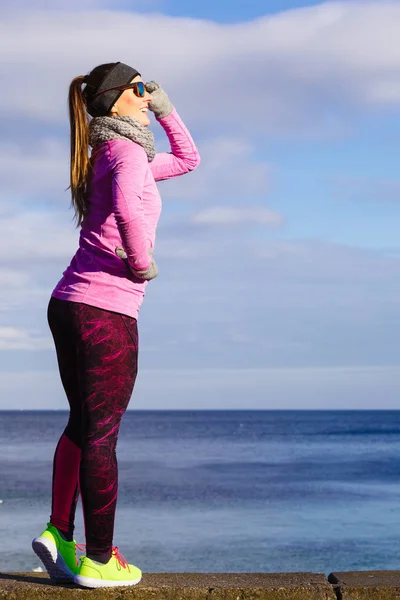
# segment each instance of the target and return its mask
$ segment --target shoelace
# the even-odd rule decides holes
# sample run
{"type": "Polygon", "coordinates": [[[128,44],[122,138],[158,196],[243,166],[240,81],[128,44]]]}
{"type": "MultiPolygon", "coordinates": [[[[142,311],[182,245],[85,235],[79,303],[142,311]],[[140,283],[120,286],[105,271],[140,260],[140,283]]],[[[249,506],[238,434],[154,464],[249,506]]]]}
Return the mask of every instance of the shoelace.
{"type": "MultiPolygon", "coordinates": [[[[80,552],[84,552],[86,547],[86,544],[80,544],[76,543],[75,545],[76,549],[80,551],[80,552]]],[[[77,556],[76,557],[76,564],[79,565],[79,560],[77,556]]]]}
{"type": "MultiPolygon", "coordinates": [[[[112,550],[112,555],[114,555],[121,566],[123,568],[127,568],[130,573],[130,571],[129,565],[125,558],[120,552],[118,547],[113,547],[112,550]]],[[[77,550],[81,551],[79,552],[84,552],[86,547],[86,544],[80,544],[76,543],[75,545],[77,550]]],[[[76,559],[78,565],[79,561],[77,556],[76,559]]]]}
{"type": "Polygon", "coordinates": [[[112,553],[116,558],[118,562],[123,568],[127,568],[130,573],[130,571],[129,565],[125,558],[120,552],[118,547],[113,547],[112,549],[112,553]]]}

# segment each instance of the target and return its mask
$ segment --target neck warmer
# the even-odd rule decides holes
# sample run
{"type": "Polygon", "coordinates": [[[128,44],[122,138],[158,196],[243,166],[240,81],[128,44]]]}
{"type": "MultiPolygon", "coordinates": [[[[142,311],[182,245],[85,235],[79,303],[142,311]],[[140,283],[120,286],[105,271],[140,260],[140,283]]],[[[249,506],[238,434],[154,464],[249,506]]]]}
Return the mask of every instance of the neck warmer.
{"type": "Polygon", "coordinates": [[[141,145],[144,149],[147,155],[149,162],[153,160],[155,155],[155,148],[154,135],[148,127],[144,126],[136,119],[132,117],[126,116],[111,117],[106,116],[92,118],[89,127],[89,144],[94,149],[103,142],[113,139],[126,139],[141,145]]]}

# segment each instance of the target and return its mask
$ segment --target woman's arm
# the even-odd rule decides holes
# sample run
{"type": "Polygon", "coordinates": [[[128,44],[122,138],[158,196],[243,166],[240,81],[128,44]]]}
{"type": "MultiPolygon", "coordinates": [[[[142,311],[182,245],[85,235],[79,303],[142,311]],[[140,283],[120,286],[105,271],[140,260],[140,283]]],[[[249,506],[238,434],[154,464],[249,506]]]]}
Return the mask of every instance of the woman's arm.
{"type": "Polygon", "coordinates": [[[148,238],[144,217],[142,198],[144,181],[148,163],[147,155],[142,147],[129,141],[121,140],[113,140],[108,142],[109,146],[112,172],[112,194],[113,208],[118,228],[129,265],[134,271],[146,271],[152,264],[152,258],[149,254],[150,242],[148,238]]]}
{"type": "Polygon", "coordinates": [[[168,116],[157,119],[163,128],[169,140],[171,148],[171,153],[157,153],[154,159],[150,163],[150,168],[156,181],[167,179],[181,175],[193,170],[200,164],[200,155],[188,130],[179,116],[175,108],[168,116]]]}
{"type": "Polygon", "coordinates": [[[145,84],[147,92],[151,94],[152,99],[149,104],[149,108],[154,114],[166,133],[170,143],[171,149],[171,153],[158,153],[150,164],[150,168],[156,181],[167,179],[181,175],[193,170],[200,164],[200,158],[199,153],[189,132],[177,113],[167,94],[157,82],[152,81],[145,84]]]}

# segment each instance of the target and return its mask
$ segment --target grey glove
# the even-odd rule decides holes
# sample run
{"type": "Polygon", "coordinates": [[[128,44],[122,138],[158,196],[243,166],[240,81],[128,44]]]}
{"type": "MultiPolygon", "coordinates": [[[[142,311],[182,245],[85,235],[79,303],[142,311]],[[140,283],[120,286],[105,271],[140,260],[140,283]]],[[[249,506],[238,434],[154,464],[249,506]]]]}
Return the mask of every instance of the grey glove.
{"type": "Polygon", "coordinates": [[[167,116],[173,111],[174,107],[169,98],[165,92],[157,82],[151,81],[145,84],[147,92],[151,94],[152,98],[152,102],[149,103],[149,108],[154,114],[156,118],[162,118],[167,116]]]}
{"type": "Polygon", "coordinates": [[[153,256],[153,250],[151,249],[148,251],[152,258],[152,263],[149,268],[145,271],[138,271],[131,268],[129,264],[127,259],[127,255],[123,247],[120,246],[115,248],[115,251],[118,256],[125,261],[133,274],[138,278],[142,280],[150,280],[155,278],[158,274],[158,268],[153,256]]]}

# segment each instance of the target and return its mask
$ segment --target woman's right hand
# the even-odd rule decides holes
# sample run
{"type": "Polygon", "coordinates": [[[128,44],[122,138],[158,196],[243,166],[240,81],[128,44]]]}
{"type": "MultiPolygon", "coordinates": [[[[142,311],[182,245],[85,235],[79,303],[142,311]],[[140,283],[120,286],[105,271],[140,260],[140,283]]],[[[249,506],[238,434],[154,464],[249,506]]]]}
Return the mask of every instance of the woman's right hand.
{"type": "Polygon", "coordinates": [[[152,100],[149,104],[149,108],[154,114],[157,119],[159,119],[168,116],[174,109],[174,107],[165,91],[161,88],[160,84],[154,81],[151,81],[145,84],[146,90],[152,96],[152,100]]]}
{"type": "Polygon", "coordinates": [[[158,274],[158,268],[153,255],[153,250],[149,249],[149,253],[152,258],[152,262],[149,268],[145,271],[138,271],[131,268],[128,262],[127,258],[127,254],[122,246],[118,246],[115,250],[116,254],[122,259],[126,261],[131,271],[138,279],[145,280],[150,280],[155,278],[158,274]]]}

